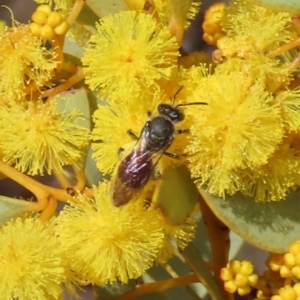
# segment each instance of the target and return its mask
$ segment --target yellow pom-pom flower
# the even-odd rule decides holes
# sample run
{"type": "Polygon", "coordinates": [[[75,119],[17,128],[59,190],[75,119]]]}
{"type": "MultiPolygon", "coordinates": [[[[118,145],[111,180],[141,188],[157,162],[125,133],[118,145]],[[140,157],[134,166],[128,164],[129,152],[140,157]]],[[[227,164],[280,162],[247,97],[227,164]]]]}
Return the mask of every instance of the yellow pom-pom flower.
{"type": "Polygon", "coordinates": [[[53,169],[60,170],[63,165],[75,163],[81,156],[84,146],[86,146],[89,133],[87,129],[75,123],[78,118],[82,118],[81,113],[75,110],[71,113],[59,112],[56,105],[56,101],[53,99],[43,103],[41,101],[33,102],[28,102],[28,107],[26,108],[16,103],[12,103],[8,106],[4,105],[0,105],[0,133],[1,135],[0,146],[3,156],[3,160],[9,164],[14,164],[16,168],[22,172],[34,175],[46,173],[50,174],[53,169]]]}
{"type": "Polygon", "coordinates": [[[57,232],[63,248],[69,260],[69,264],[72,270],[88,283],[96,284],[111,283],[119,280],[124,283],[127,283],[129,279],[136,278],[152,265],[163,242],[164,235],[161,229],[160,222],[156,211],[147,209],[143,199],[139,199],[132,201],[120,208],[115,207],[112,203],[109,183],[102,183],[98,188],[94,190],[94,200],[80,194],[70,206],[66,206],[60,215],[57,220],[57,232]]]}
{"type": "Polygon", "coordinates": [[[285,138],[283,142],[269,159],[267,163],[259,167],[252,169],[245,169],[243,173],[243,180],[245,183],[241,190],[245,195],[247,195],[254,197],[256,201],[277,201],[283,199],[287,196],[288,192],[295,188],[299,181],[299,152],[294,150],[287,141],[285,138]]]}
{"type": "Polygon", "coordinates": [[[282,106],[282,118],[285,125],[287,131],[292,132],[292,131],[296,132],[300,130],[300,88],[297,88],[293,90],[288,90],[282,91],[276,96],[275,100],[279,102],[282,106]]]}
{"type": "Polygon", "coordinates": [[[107,96],[109,101],[115,100],[119,101],[118,97],[123,98],[139,95],[141,91],[158,86],[156,81],[162,78],[168,79],[177,68],[178,48],[175,38],[171,37],[169,30],[165,27],[158,25],[154,19],[149,15],[132,11],[119,12],[120,13],[105,17],[96,26],[98,32],[97,35],[92,35],[89,47],[85,49],[85,53],[82,60],[86,77],[86,82],[92,90],[99,90],[100,96],[107,96]]]}
{"type": "Polygon", "coordinates": [[[57,66],[56,55],[53,50],[47,50],[42,39],[33,36],[28,26],[21,25],[6,29],[0,36],[0,96],[10,102],[13,99],[20,99],[24,96],[26,86],[33,81],[37,86],[43,86],[51,78],[53,71],[57,66]]]}
{"type": "Polygon", "coordinates": [[[24,217],[11,221],[1,228],[0,233],[0,276],[1,280],[0,285],[0,293],[2,299],[12,299],[25,300],[30,299],[35,300],[58,299],[62,294],[62,284],[67,282],[66,272],[64,268],[64,257],[59,242],[47,225],[43,225],[40,220],[34,217],[24,217]]]}
{"type": "Polygon", "coordinates": [[[283,137],[283,129],[279,105],[274,102],[272,97],[260,82],[253,83],[251,78],[243,77],[240,72],[233,72],[227,75],[223,74],[206,75],[201,68],[192,68],[188,74],[191,78],[187,85],[188,100],[191,102],[198,101],[208,102],[207,106],[187,108],[193,117],[195,123],[191,126],[189,135],[190,143],[186,149],[192,174],[200,184],[207,184],[209,192],[223,196],[225,190],[229,193],[233,192],[243,184],[240,180],[241,171],[246,168],[254,168],[265,164],[277,148],[283,137]]]}
{"type": "Polygon", "coordinates": [[[224,56],[229,57],[237,56],[238,57],[248,58],[253,55],[263,54],[265,52],[277,49],[280,43],[285,43],[291,40],[291,33],[288,29],[288,26],[291,25],[291,18],[289,13],[283,12],[278,13],[264,7],[247,3],[243,1],[235,1],[234,5],[229,10],[225,10],[225,14],[222,21],[223,29],[226,34],[227,35],[218,40],[218,48],[221,49],[224,56]]]}

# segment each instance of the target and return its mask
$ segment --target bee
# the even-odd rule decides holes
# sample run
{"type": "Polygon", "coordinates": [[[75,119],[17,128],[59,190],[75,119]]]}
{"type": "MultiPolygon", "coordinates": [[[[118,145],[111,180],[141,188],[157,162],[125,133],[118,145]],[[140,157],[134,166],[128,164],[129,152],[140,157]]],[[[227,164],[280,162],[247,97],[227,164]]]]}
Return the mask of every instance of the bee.
{"type": "Polygon", "coordinates": [[[176,156],[166,152],[172,143],[177,133],[175,126],[178,123],[184,120],[184,114],[180,106],[199,104],[204,105],[208,103],[202,102],[193,102],[195,103],[181,104],[176,106],[168,104],[160,104],[158,107],[158,115],[148,120],[142,129],[136,144],[130,154],[125,157],[121,162],[118,168],[112,194],[113,204],[117,207],[121,206],[127,203],[132,199],[136,197],[149,180],[156,165],[163,154],[167,154],[172,157],[176,157],[176,156]]]}

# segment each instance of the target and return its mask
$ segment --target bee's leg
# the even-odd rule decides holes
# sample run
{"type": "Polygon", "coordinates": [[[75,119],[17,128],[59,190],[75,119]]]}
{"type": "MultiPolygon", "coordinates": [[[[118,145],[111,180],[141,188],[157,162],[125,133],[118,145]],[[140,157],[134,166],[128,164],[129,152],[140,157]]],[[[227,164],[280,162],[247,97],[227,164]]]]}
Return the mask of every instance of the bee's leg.
{"type": "Polygon", "coordinates": [[[189,133],[189,129],[181,129],[177,130],[177,132],[178,134],[189,133]]]}
{"type": "Polygon", "coordinates": [[[118,150],[118,154],[117,152],[119,159],[122,159],[124,154],[123,155],[124,149],[125,148],[120,147],[118,150]]]}
{"type": "Polygon", "coordinates": [[[134,134],[133,131],[129,129],[127,132],[127,133],[133,140],[137,140],[140,138],[134,134]]]}
{"type": "Polygon", "coordinates": [[[179,159],[180,157],[180,155],[175,154],[167,152],[164,152],[163,154],[170,157],[174,159],[179,159]]]}
{"type": "Polygon", "coordinates": [[[152,114],[151,111],[147,111],[148,118],[149,116],[150,118],[152,114]]]}

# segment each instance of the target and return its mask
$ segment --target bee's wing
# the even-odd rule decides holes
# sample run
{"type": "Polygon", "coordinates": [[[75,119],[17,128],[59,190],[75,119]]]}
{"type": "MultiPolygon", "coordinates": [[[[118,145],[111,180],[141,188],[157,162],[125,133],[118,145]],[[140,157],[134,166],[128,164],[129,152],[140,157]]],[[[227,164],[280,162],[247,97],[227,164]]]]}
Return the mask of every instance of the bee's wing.
{"type": "Polygon", "coordinates": [[[134,151],[126,157],[121,163],[118,169],[118,173],[115,179],[113,187],[113,202],[116,207],[121,206],[133,199],[136,198],[142,189],[147,183],[152,175],[152,171],[162,155],[164,151],[157,152],[155,153],[147,152],[147,155],[134,151]]]}
{"type": "Polygon", "coordinates": [[[149,133],[149,128],[145,125],[139,139],[132,152],[126,157],[122,160],[118,168],[117,175],[114,182],[113,187],[112,196],[113,202],[116,207],[121,206],[125,204],[138,195],[142,188],[146,185],[150,178],[153,170],[155,166],[163,154],[166,149],[154,152],[147,148],[146,146],[149,133]]]}
{"type": "Polygon", "coordinates": [[[121,206],[125,204],[137,196],[149,179],[153,169],[150,151],[146,149],[146,142],[148,131],[147,133],[144,127],[140,136],[140,137],[131,153],[122,160],[118,168],[117,174],[113,184],[112,196],[113,202],[116,207],[121,206]]]}
{"type": "Polygon", "coordinates": [[[118,178],[116,178],[114,182],[112,194],[113,196],[112,195],[113,204],[117,207],[121,206],[127,203],[131,200],[137,197],[141,189],[134,189],[128,186],[118,178]]]}

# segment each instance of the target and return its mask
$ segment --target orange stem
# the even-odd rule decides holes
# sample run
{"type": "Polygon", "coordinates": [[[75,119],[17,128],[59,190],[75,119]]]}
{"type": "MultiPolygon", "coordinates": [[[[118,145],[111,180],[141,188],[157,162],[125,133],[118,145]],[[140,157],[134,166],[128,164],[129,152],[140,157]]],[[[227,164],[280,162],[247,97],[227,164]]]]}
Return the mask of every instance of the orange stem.
{"type": "Polygon", "coordinates": [[[263,292],[264,296],[268,297],[272,295],[272,291],[266,286],[260,283],[258,283],[253,286],[253,287],[263,292]]]}
{"type": "Polygon", "coordinates": [[[37,199],[37,202],[31,204],[34,206],[31,210],[38,211],[44,210],[48,206],[50,197],[52,197],[61,201],[66,202],[71,199],[70,195],[68,194],[66,190],[55,188],[45,185],[22,173],[18,171],[14,168],[6,164],[0,159],[0,169],[2,173],[13,180],[21,185],[25,188],[33,193],[37,199]]]}
{"type": "Polygon", "coordinates": [[[63,62],[62,67],[63,70],[72,74],[76,73],[76,72],[78,69],[77,65],[76,65],[69,63],[63,62]]]}
{"type": "Polygon", "coordinates": [[[63,65],[64,59],[63,47],[64,43],[64,36],[60,36],[56,35],[55,36],[51,41],[53,49],[56,53],[57,55],[56,59],[58,63],[56,68],[55,71],[57,74],[60,70],[61,71],[63,65]]]}
{"type": "Polygon", "coordinates": [[[44,210],[42,212],[39,217],[39,219],[43,222],[45,222],[51,218],[54,214],[57,208],[57,200],[55,198],[51,197],[50,196],[48,203],[48,204],[44,210]]]}
{"type": "Polygon", "coordinates": [[[78,71],[73,75],[69,78],[63,83],[56,87],[45,91],[43,91],[40,93],[41,97],[54,97],[54,96],[66,91],[70,88],[75,84],[83,79],[84,79],[85,75],[84,76],[82,68],[78,68],[78,71]]]}
{"type": "Polygon", "coordinates": [[[73,165],[73,167],[77,181],[76,185],[72,188],[77,191],[82,191],[85,187],[85,174],[83,170],[79,168],[75,165],[73,165]]]}
{"type": "Polygon", "coordinates": [[[143,295],[150,294],[156,292],[161,292],[161,291],[179,286],[186,285],[199,282],[197,276],[193,274],[189,274],[191,275],[186,275],[181,277],[164,280],[156,282],[147,283],[139,284],[132,290],[120,296],[113,298],[113,300],[130,300],[143,295]]]}
{"type": "Polygon", "coordinates": [[[229,251],[230,247],[229,228],[218,219],[211,210],[200,194],[199,199],[200,209],[202,213],[203,219],[206,226],[207,232],[209,238],[211,249],[212,257],[212,261],[214,268],[214,275],[215,279],[223,293],[226,299],[233,299],[232,295],[225,292],[223,288],[223,282],[220,278],[221,269],[226,266],[228,261],[229,251]],[[222,251],[219,250],[222,249],[222,251]]]}
{"type": "Polygon", "coordinates": [[[300,51],[298,54],[293,60],[290,65],[288,69],[289,72],[292,73],[297,70],[300,64],[300,51]]]}
{"type": "Polygon", "coordinates": [[[300,35],[300,17],[298,16],[293,16],[292,19],[294,26],[295,29],[299,37],[300,35]]]}
{"type": "Polygon", "coordinates": [[[76,1],[73,7],[66,20],[70,27],[71,26],[72,26],[76,20],[82,9],[84,5],[85,1],[83,0],[76,0],[76,1]]]}
{"type": "Polygon", "coordinates": [[[267,54],[267,57],[272,58],[276,57],[277,56],[282,55],[283,53],[288,51],[292,49],[293,48],[298,47],[300,44],[300,38],[298,38],[290,42],[283,45],[276,50],[273,51],[267,54]]]}

